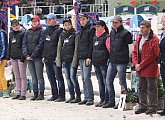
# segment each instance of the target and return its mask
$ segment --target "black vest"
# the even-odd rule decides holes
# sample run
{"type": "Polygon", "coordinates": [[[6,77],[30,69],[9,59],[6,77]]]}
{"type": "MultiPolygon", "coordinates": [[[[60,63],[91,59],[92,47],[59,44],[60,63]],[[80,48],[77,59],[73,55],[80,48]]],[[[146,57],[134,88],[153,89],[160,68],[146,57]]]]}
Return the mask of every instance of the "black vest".
{"type": "Polygon", "coordinates": [[[101,65],[103,66],[107,64],[107,61],[109,57],[109,53],[106,47],[106,39],[110,36],[106,33],[104,33],[99,37],[95,36],[93,40],[93,48],[92,57],[92,61],[93,65],[101,65]]]}
{"type": "Polygon", "coordinates": [[[57,26],[51,26],[47,27],[47,29],[45,31],[45,35],[46,39],[44,41],[44,48],[42,56],[47,59],[55,60],[57,53],[57,47],[59,39],[59,37],[62,31],[62,27],[61,29],[60,27],[56,25],[57,26]]]}
{"type": "Polygon", "coordinates": [[[61,56],[62,61],[66,61],[70,63],[71,63],[73,58],[75,47],[75,31],[74,31],[67,33],[68,32],[63,31],[60,37],[61,43],[62,43],[61,56]]]}
{"type": "Polygon", "coordinates": [[[110,37],[110,62],[116,64],[127,64],[129,61],[129,50],[128,45],[125,41],[125,39],[128,39],[126,38],[125,37],[127,33],[128,35],[129,31],[123,28],[123,26],[122,26],[118,29],[117,33],[114,29],[111,30],[110,37]]]}
{"type": "Polygon", "coordinates": [[[22,48],[22,43],[25,31],[26,30],[21,30],[19,31],[11,31],[9,36],[10,36],[9,40],[8,51],[8,59],[11,59],[9,58],[14,59],[23,59],[22,48]]]}

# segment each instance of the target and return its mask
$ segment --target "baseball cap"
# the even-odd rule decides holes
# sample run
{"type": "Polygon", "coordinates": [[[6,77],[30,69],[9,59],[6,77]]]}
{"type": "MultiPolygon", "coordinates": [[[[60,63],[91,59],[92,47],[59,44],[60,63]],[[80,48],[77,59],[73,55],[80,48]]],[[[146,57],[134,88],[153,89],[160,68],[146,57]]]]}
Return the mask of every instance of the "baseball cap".
{"type": "Polygon", "coordinates": [[[122,18],[119,16],[115,16],[112,20],[111,22],[122,22],[122,18]]]}
{"type": "Polygon", "coordinates": [[[80,18],[84,17],[88,18],[88,15],[85,13],[79,13],[78,16],[80,18]]]}
{"type": "Polygon", "coordinates": [[[63,25],[65,22],[68,22],[72,24],[72,22],[69,18],[65,18],[63,21],[63,25]]]}
{"type": "Polygon", "coordinates": [[[38,21],[40,21],[40,17],[36,15],[32,17],[31,20],[32,21],[34,19],[38,21]]]}
{"type": "Polygon", "coordinates": [[[55,14],[54,13],[50,13],[47,15],[47,19],[56,19],[57,18],[55,14]]]}
{"type": "Polygon", "coordinates": [[[14,18],[11,22],[11,26],[13,26],[15,24],[19,24],[19,21],[15,19],[14,18]]]}
{"type": "Polygon", "coordinates": [[[106,24],[103,20],[99,20],[95,22],[94,25],[97,25],[106,26],[106,24]]]}

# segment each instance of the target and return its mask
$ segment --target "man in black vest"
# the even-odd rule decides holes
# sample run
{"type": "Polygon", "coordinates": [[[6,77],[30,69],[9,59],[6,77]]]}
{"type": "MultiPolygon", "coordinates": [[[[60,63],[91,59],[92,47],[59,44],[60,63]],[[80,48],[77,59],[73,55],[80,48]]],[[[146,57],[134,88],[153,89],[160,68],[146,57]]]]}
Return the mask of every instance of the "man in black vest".
{"type": "Polygon", "coordinates": [[[92,105],[94,104],[93,99],[94,101],[93,86],[91,80],[91,70],[92,66],[91,61],[92,54],[93,38],[95,34],[95,29],[93,28],[92,27],[87,14],[79,14],[79,18],[81,26],[80,34],[78,42],[78,47],[77,52],[81,70],[83,83],[84,99],[83,101],[79,102],[80,106],[81,104],[92,105]]]}
{"type": "Polygon", "coordinates": [[[126,73],[127,65],[129,61],[129,49],[128,44],[130,44],[134,41],[132,41],[132,36],[130,32],[123,27],[122,22],[122,18],[119,16],[115,16],[112,21],[112,29],[110,33],[110,56],[109,60],[110,60],[108,68],[107,73],[106,83],[109,95],[109,102],[103,106],[103,108],[107,108],[114,107],[115,105],[115,95],[114,86],[113,82],[117,73],[118,73],[118,75],[121,87],[121,93],[126,93],[127,86],[126,81],[126,73]]]}
{"type": "Polygon", "coordinates": [[[62,74],[62,69],[61,67],[57,67],[55,63],[55,59],[57,54],[57,46],[60,34],[61,34],[62,30],[62,28],[60,28],[56,21],[56,15],[53,13],[51,13],[47,15],[47,20],[48,26],[45,31],[45,36],[46,38],[44,42],[44,48],[42,56],[43,57],[42,59],[45,64],[46,68],[47,75],[50,82],[51,87],[52,97],[47,101],[52,101],[56,100],[58,102],[65,101],[65,91],[64,80],[62,74]],[[57,78],[58,82],[58,88],[57,86],[56,79],[57,78]],[[56,78],[54,77],[56,76],[56,78]]]}

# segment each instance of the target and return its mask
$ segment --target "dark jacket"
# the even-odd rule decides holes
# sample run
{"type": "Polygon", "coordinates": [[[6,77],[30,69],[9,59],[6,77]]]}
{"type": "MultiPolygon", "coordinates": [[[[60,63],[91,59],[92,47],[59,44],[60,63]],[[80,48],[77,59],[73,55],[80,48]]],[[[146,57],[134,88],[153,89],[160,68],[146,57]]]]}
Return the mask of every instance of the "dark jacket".
{"type": "MultiPolygon", "coordinates": [[[[160,63],[161,63],[165,64],[165,37],[163,38],[162,39],[159,45],[160,49],[160,57],[159,55],[160,63]]],[[[160,35],[163,36],[163,33],[160,35]]]]}
{"type": "Polygon", "coordinates": [[[22,46],[23,54],[25,57],[30,56],[34,59],[35,58],[41,58],[42,56],[44,41],[45,37],[44,39],[44,29],[43,31],[42,27],[40,27],[34,30],[31,28],[25,32],[25,33],[22,46]]]}
{"type": "Polygon", "coordinates": [[[8,45],[7,58],[8,60],[13,59],[19,59],[23,61],[25,58],[23,55],[22,50],[22,44],[25,31],[25,29],[22,29],[18,31],[14,31],[12,30],[9,35],[9,41],[8,45]]]}
{"type": "Polygon", "coordinates": [[[158,77],[159,69],[158,71],[158,66],[157,62],[159,54],[159,40],[157,36],[151,31],[149,36],[147,40],[145,42],[142,47],[142,49],[141,56],[139,50],[139,46],[142,36],[143,35],[140,35],[137,37],[134,49],[132,53],[132,60],[134,67],[137,64],[139,64],[140,69],[141,70],[136,73],[143,77],[158,77]]]}
{"type": "Polygon", "coordinates": [[[59,25],[54,25],[56,26],[48,26],[45,31],[45,37],[46,39],[44,41],[44,48],[43,52],[42,57],[46,59],[55,60],[57,53],[57,47],[59,39],[59,37],[62,31],[62,28],[59,27],[59,25]]]}
{"type": "Polygon", "coordinates": [[[7,55],[7,36],[4,30],[0,29],[0,61],[4,59],[6,59],[7,55]]]}
{"type": "Polygon", "coordinates": [[[110,35],[110,47],[111,45],[110,50],[110,62],[116,64],[127,64],[129,61],[129,49],[128,44],[130,44],[134,41],[132,41],[132,36],[130,32],[128,30],[124,29],[125,28],[121,25],[117,30],[116,32],[114,29],[111,30],[110,35]]]}
{"type": "Polygon", "coordinates": [[[95,30],[96,29],[92,28],[90,21],[88,21],[86,25],[83,27],[81,27],[80,35],[79,37],[78,44],[78,48],[77,53],[78,51],[78,58],[80,59],[82,59],[87,60],[85,59],[90,58],[91,60],[92,56],[93,42],[93,38],[95,34],[95,30]]]}
{"type": "Polygon", "coordinates": [[[100,37],[95,36],[93,39],[93,48],[92,57],[92,61],[93,65],[107,65],[107,61],[109,58],[109,53],[106,47],[106,44],[105,43],[108,37],[109,37],[108,33],[104,32],[100,37]]]}

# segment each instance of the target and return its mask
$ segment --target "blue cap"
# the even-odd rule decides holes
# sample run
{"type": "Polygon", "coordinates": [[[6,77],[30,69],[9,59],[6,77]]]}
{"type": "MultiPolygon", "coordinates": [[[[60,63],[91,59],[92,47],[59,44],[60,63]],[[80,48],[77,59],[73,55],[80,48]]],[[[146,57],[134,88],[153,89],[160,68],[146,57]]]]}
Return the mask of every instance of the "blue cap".
{"type": "Polygon", "coordinates": [[[56,19],[56,15],[54,13],[50,13],[47,15],[47,19],[56,19]]]}
{"type": "Polygon", "coordinates": [[[84,17],[88,18],[88,15],[85,13],[79,13],[78,16],[80,18],[84,17]]]}

